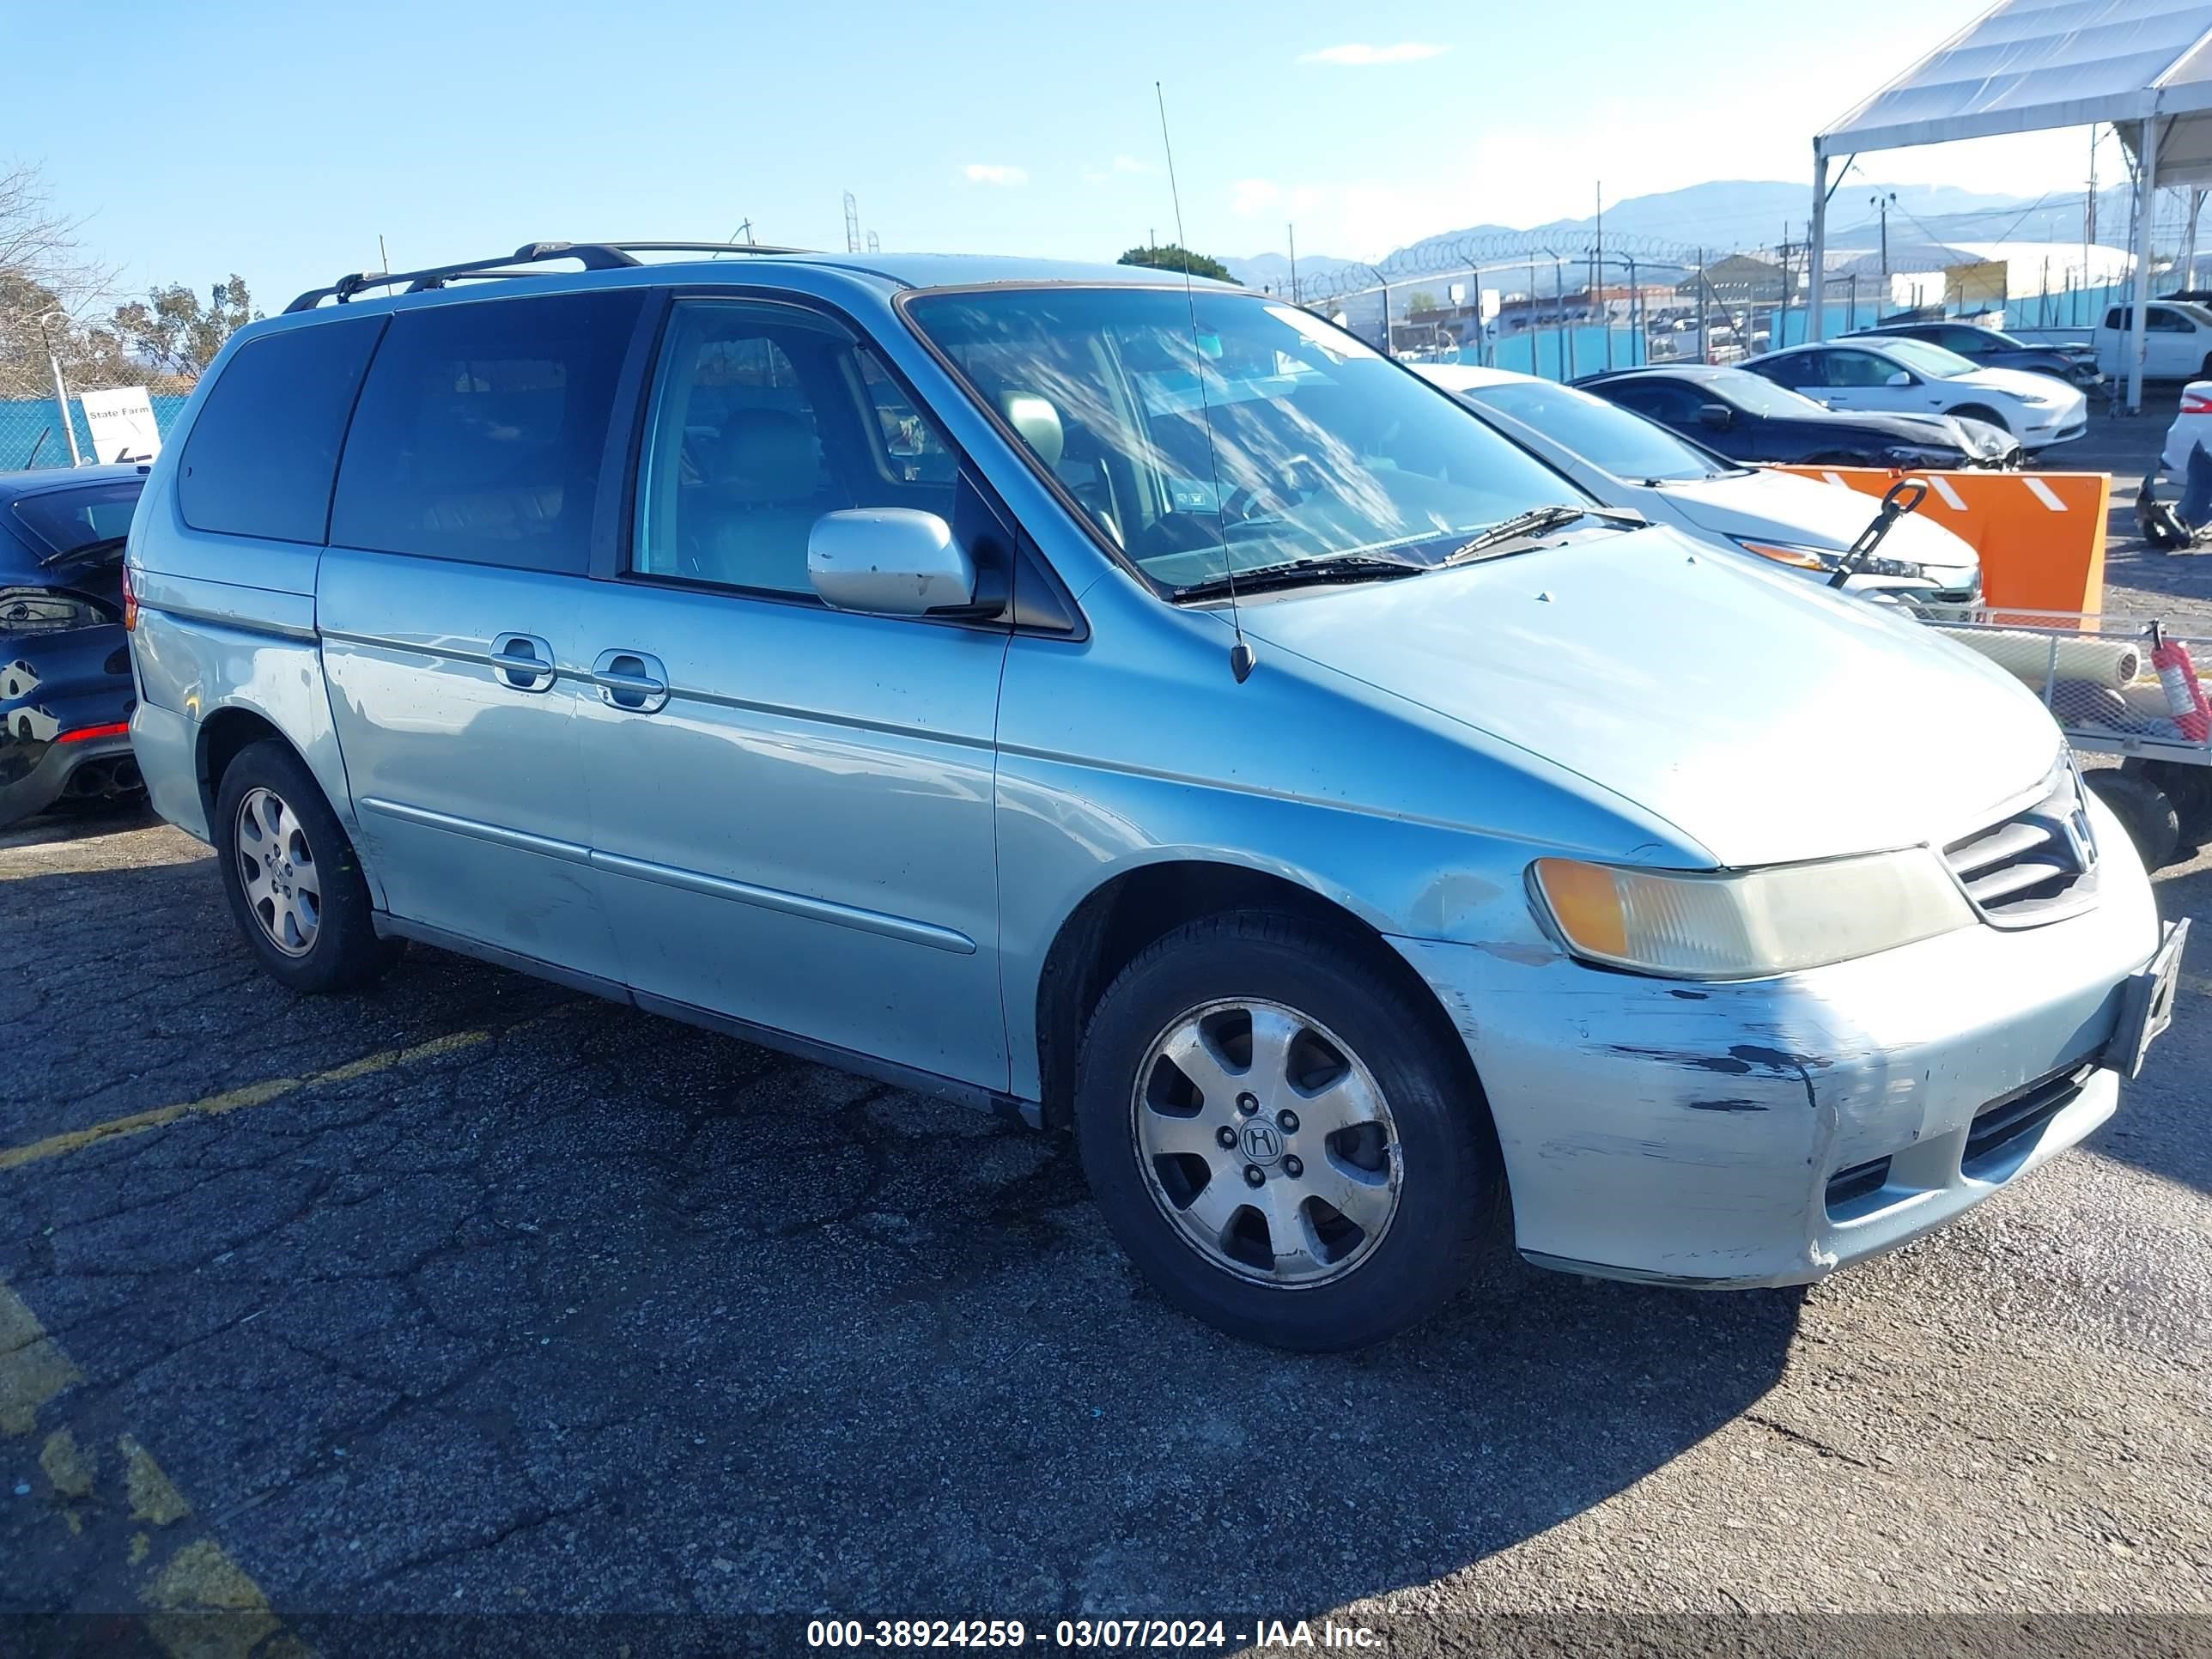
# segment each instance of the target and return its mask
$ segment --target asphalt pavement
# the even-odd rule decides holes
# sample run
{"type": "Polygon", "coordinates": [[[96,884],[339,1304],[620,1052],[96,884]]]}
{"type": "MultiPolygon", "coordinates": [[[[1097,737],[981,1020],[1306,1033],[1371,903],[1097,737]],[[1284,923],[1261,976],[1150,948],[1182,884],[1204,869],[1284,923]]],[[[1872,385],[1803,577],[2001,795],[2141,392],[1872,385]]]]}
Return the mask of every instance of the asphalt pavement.
{"type": "MultiPolygon", "coordinates": [[[[1808,1291],[1694,1294],[1561,1277],[1505,1261],[1429,1327],[1358,1357],[1296,1358],[1232,1343],[1170,1310],[1139,1283],[1105,1233],[1065,1141],[419,947],[368,994],[304,1000],[265,981],[234,934],[206,849],[146,818],[33,823],[0,839],[0,1650],[281,1655],[426,1650],[457,1632],[544,1651],[805,1650],[806,1617],[1024,1619],[1034,1646],[1057,1620],[1145,1614],[1224,1620],[1220,1652],[1333,1623],[1395,1653],[1461,1650],[1480,1641],[1564,1651],[1770,1650],[1794,1634],[1826,1651],[2201,1651],[2212,1645],[2212,967],[2191,965],[2174,1028],[2096,1138],[1937,1235],[1808,1291]]],[[[2176,600],[2212,594],[2212,565],[2130,551],[2115,538],[2113,584],[2176,600]]],[[[2212,914],[2212,859],[2161,873],[2167,915],[2212,914]]],[[[2093,438],[2121,459],[2156,446],[2157,417],[2093,438]]]]}

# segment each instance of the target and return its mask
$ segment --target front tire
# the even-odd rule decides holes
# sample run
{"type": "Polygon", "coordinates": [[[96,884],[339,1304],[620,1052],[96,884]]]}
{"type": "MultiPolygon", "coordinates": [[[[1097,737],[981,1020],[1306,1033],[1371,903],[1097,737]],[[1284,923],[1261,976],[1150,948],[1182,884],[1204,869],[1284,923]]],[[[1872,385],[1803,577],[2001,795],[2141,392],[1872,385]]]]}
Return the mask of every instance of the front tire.
{"type": "Polygon", "coordinates": [[[307,766],[287,745],[265,739],[242,749],[221,776],[213,826],[225,890],[239,930],[267,974],[295,992],[318,994],[355,989],[376,979],[398,957],[404,942],[380,939],[374,932],[372,903],[354,848],[307,766]]]}
{"type": "Polygon", "coordinates": [[[2085,772],[2085,781],[2122,823],[2147,870],[2154,872],[2172,861],[2181,842],[2181,821],[2175,803],[2154,780],[2140,772],[2112,768],[2100,768],[2085,772]]]}
{"type": "Polygon", "coordinates": [[[1379,1341],[1438,1310],[1470,1277],[1500,1202],[1497,1158],[1464,1064],[1392,975],[1378,969],[1344,933],[1279,913],[1244,910],[1202,919],[1176,928],[1146,949],[1115,979],[1093,1012],[1083,1046],[1074,1114],[1083,1167],[1110,1230],[1144,1276],[1174,1304],[1233,1336],[1298,1351],[1347,1350],[1379,1341]]]}

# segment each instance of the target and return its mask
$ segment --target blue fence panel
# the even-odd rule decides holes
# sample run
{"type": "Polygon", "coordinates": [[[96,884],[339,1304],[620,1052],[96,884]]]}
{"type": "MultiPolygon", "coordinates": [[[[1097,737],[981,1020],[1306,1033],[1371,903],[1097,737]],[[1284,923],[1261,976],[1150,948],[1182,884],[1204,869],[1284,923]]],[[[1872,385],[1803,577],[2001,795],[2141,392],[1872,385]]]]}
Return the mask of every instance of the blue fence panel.
{"type": "MultiPolygon", "coordinates": [[[[0,471],[70,465],[70,444],[53,398],[33,399],[0,399],[0,471]]],[[[152,394],[149,398],[158,428],[166,437],[188,399],[188,394],[152,394]]],[[[94,456],[92,439],[81,404],[73,395],[68,410],[81,456],[88,463],[94,456]]]]}

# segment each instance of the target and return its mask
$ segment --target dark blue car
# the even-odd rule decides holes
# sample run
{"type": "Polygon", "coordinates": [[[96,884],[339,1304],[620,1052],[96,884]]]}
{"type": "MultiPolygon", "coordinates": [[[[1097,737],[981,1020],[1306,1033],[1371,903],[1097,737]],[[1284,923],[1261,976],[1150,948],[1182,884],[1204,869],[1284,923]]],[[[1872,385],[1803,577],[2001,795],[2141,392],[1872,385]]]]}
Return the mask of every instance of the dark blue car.
{"type": "Polygon", "coordinates": [[[0,826],[51,808],[125,802],[143,789],[128,735],[135,687],[123,623],[123,554],[125,537],[144,482],[143,467],[113,465],[0,474],[0,826]]]}

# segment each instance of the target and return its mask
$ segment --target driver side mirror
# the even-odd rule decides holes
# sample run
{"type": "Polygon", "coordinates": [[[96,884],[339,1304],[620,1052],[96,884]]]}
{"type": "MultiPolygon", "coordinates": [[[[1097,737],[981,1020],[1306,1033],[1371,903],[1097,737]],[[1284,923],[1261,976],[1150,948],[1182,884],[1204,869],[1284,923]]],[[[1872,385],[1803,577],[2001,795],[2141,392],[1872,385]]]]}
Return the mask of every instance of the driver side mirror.
{"type": "Polygon", "coordinates": [[[1733,410],[1725,404],[1717,402],[1703,404],[1698,410],[1698,420],[1704,427],[1717,431],[1728,429],[1733,424],[1733,410]]]}
{"type": "Polygon", "coordinates": [[[807,545],[808,574],[814,591],[832,609],[895,617],[978,615],[976,569],[971,556],[954,538],[950,525],[938,514],[908,508],[871,507],[829,512],[812,526],[807,545]]]}
{"type": "Polygon", "coordinates": [[[1914,378],[1908,371],[1899,369],[1892,373],[1887,378],[1885,383],[1887,386],[1894,388],[1909,386],[1916,383],[1914,378]]]}

